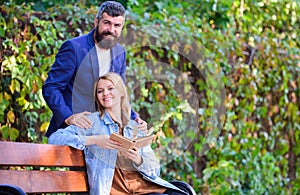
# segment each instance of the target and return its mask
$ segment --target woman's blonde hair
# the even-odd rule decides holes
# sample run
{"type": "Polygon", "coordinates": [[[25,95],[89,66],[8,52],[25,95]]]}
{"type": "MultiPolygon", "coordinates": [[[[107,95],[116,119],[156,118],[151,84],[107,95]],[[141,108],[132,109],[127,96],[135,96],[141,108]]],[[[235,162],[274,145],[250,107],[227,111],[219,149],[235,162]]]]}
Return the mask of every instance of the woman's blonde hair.
{"type": "Polygon", "coordinates": [[[100,77],[99,78],[95,84],[94,90],[95,98],[97,105],[97,109],[100,113],[100,115],[102,118],[105,112],[105,107],[102,105],[101,104],[97,98],[97,84],[98,84],[100,80],[107,80],[111,81],[117,90],[119,90],[121,95],[122,95],[121,100],[121,112],[122,126],[125,126],[129,122],[131,114],[131,107],[129,103],[129,100],[126,87],[122,79],[119,74],[111,72],[109,72],[104,75],[100,77]]]}

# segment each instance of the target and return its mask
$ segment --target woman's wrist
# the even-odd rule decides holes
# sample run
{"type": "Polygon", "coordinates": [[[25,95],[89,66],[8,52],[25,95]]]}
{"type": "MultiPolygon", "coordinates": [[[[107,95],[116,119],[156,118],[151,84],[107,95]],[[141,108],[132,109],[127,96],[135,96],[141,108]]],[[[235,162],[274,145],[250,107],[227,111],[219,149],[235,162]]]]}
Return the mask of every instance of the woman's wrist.
{"type": "Polygon", "coordinates": [[[96,141],[95,136],[86,136],[86,145],[92,145],[96,144],[96,141]]]}
{"type": "Polygon", "coordinates": [[[140,156],[140,160],[137,162],[135,162],[136,167],[137,166],[139,166],[143,163],[143,159],[142,156],[140,156]]]}

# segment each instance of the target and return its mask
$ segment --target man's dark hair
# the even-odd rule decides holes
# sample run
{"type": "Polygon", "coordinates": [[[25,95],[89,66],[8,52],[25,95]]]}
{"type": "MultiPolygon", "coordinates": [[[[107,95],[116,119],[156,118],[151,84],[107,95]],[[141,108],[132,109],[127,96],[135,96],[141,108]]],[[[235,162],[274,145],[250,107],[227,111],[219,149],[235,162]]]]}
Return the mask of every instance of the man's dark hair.
{"type": "Polygon", "coordinates": [[[108,15],[113,17],[122,16],[125,18],[125,10],[124,6],[120,3],[115,1],[106,1],[101,4],[98,10],[98,12],[96,16],[97,18],[101,19],[103,13],[107,13],[108,15]]]}

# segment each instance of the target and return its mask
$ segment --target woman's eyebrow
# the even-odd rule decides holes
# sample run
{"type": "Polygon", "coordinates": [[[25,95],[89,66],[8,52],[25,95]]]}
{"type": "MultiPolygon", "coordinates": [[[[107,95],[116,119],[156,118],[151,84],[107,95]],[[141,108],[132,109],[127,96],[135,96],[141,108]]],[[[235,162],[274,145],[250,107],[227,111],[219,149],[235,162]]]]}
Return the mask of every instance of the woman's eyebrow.
{"type": "Polygon", "coordinates": [[[104,87],[97,87],[97,91],[99,89],[103,89],[109,87],[116,87],[112,84],[110,84],[104,87]]]}

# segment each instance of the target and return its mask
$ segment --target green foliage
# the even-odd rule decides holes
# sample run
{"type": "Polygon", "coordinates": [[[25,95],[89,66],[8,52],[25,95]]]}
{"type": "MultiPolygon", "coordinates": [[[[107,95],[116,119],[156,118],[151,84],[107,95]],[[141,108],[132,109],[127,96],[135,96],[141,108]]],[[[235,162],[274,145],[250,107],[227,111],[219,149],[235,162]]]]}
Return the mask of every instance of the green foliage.
{"type": "MultiPolygon", "coordinates": [[[[299,35],[299,4],[292,2],[265,1],[258,3],[254,1],[230,1],[206,1],[201,3],[197,2],[166,1],[162,2],[143,1],[133,1],[129,7],[136,26],[141,25],[158,26],[162,29],[166,26],[173,27],[196,37],[205,49],[203,54],[207,60],[207,64],[219,64],[226,77],[222,78],[226,88],[226,121],[217,143],[213,142],[209,144],[210,150],[204,158],[207,168],[196,163],[201,156],[204,146],[202,140],[208,141],[209,136],[203,136],[211,124],[205,119],[210,116],[205,106],[211,105],[209,99],[200,102],[201,112],[208,114],[199,116],[199,127],[202,131],[198,141],[194,145],[194,150],[200,154],[192,160],[194,169],[202,167],[205,178],[204,184],[191,179],[202,193],[208,192],[214,194],[253,194],[296,193],[299,189],[295,183],[299,175],[299,170],[296,165],[300,160],[293,160],[299,153],[290,153],[298,150],[299,114],[299,35]],[[232,141],[226,143],[227,138],[232,141]],[[257,184],[258,180],[263,182],[257,184]],[[203,104],[205,109],[201,109],[203,104]]],[[[168,168],[168,175],[174,175],[175,179],[182,170],[188,171],[189,161],[180,164],[179,169],[174,161],[174,174],[168,168]]],[[[162,30],[165,34],[158,40],[180,40],[180,36],[169,34],[162,30]]],[[[201,90],[207,90],[202,79],[198,74],[197,87],[201,90]]],[[[167,64],[175,64],[172,58],[168,58],[167,64]]],[[[210,97],[210,91],[206,91],[206,98],[210,97]]],[[[158,33],[152,29],[147,29],[154,34],[158,33]]],[[[179,159],[183,157],[188,154],[182,154],[179,159]]],[[[190,175],[194,175],[194,171],[190,171],[190,175]]],[[[183,71],[190,72],[189,68],[183,71]]],[[[146,60],[149,55],[145,55],[146,60]]]]}
{"type": "MultiPolygon", "coordinates": [[[[134,110],[138,111],[159,138],[153,146],[163,163],[162,176],[169,180],[174,179],[185,180],[192,184],[197,192],[203,194],[296,194],[300,191],[299,168],[300,140],[300,79],[299,75],[300,69],[300,27],[300,4],[296,1],[254,1],[250,0],[238,1],[194,1],[168,0],[164,1],[140,0],[127,1],[128,14],[122,40],[127,49],[128,79],[128,89],[130,93],[134,110]],[[195,60],[191,60],[195,53],[201,55],[195,60]]],[[[0,128],[1,140],[46,142],[44,135],[50,120],[51,114],[41,95],[41,88],[59,47],[64,40],[87,32],[93,27],[93,15],[98,8],[91,5],[88,9],[81,4],[51,5],[48,0],[43,6],[44,12],[37,12],[37,4],[17,5],[11,2],[1,5],[0,29],[1,43],[0,60],[1,58],[0,128]]],[[[81,2],[87,5],[93,2],[81,2]]]]}
{"type": "MultiPolygon", "coordinates": [[[[5,112],[1,112],[1,117],[5,122],[1,129],[2,134],[6,131],[11,132],[4,138],[11,140],[16,140],[17,136],[22,129],[34,129],[37,120],[33,120],[31,126],[24,125],[27,117],[31,119],[34,115],[38,115],[36,111],[41,111],[44,104],[41,92],[41,87],[46,74],[47,68],[48,57],[43,54],[33,56],[33,54],[39,54],[44,48],[38,48],[36,44],[39,41],[36,35],[28,31],[32,28],[28,22],[27,18],[23,16],[20,12],[15,13],[15,9],[21,9],[17,6],[15,7],[7,7],[4,12],[4,7],[1,7],[1,17],[6,19],[1,21],[1,28],[3,29],[2,38],[2,48],[3,46],[2,57],[3,60],[1,64],[2,70],[0,78],[6,81],[1,83],[1,97],[5,103],[2,111],[8,111],[6,116],[5,112]]],[[[31,18],[35,22],[39,21],[34,19],[37,17],[29,15],[28,18],[31,18]]],[[[23,9],[27,11],[31,8],[24,6],[23,9]]],[[[50,50],[50,46],[47,46],[48,52],[50,50]]],[[[44,22],[45,27],[48,22],[44,22]]],[[[43,35],[40,39],[44,39],[43,35]]],[[[44,42],[47,40],[40,40],[44,42]]]]}
{"type": "Polygon", "coordinates": [[[1,6],[1,17],[0,24],[2,29],[1,34],[2,49],[1,56],[3,60],[1,64],[1,103],[2,101],[0,116],[2,123],[0,130],[5,140],[20,140],[25,141],[29,140],[34,142],[42,140],[42,136],[45,132],[50,121],[51,113],[43,100],[41,89],[51,65],[58,50],[64,39],[76,36],[80,33],[86,33],[83,29],[91,24],[92,18],[85,18],[81,19],[80,15],[84,12],[88,12],[91,10],[83,10],[76,6],[56,7],[51,8],[49,13],[33,12],[30,4],[16,5],[12,3],[7,3],[1,6]],[[68,16],[77,16],[75,17],[66,17],[68,16]]]}

